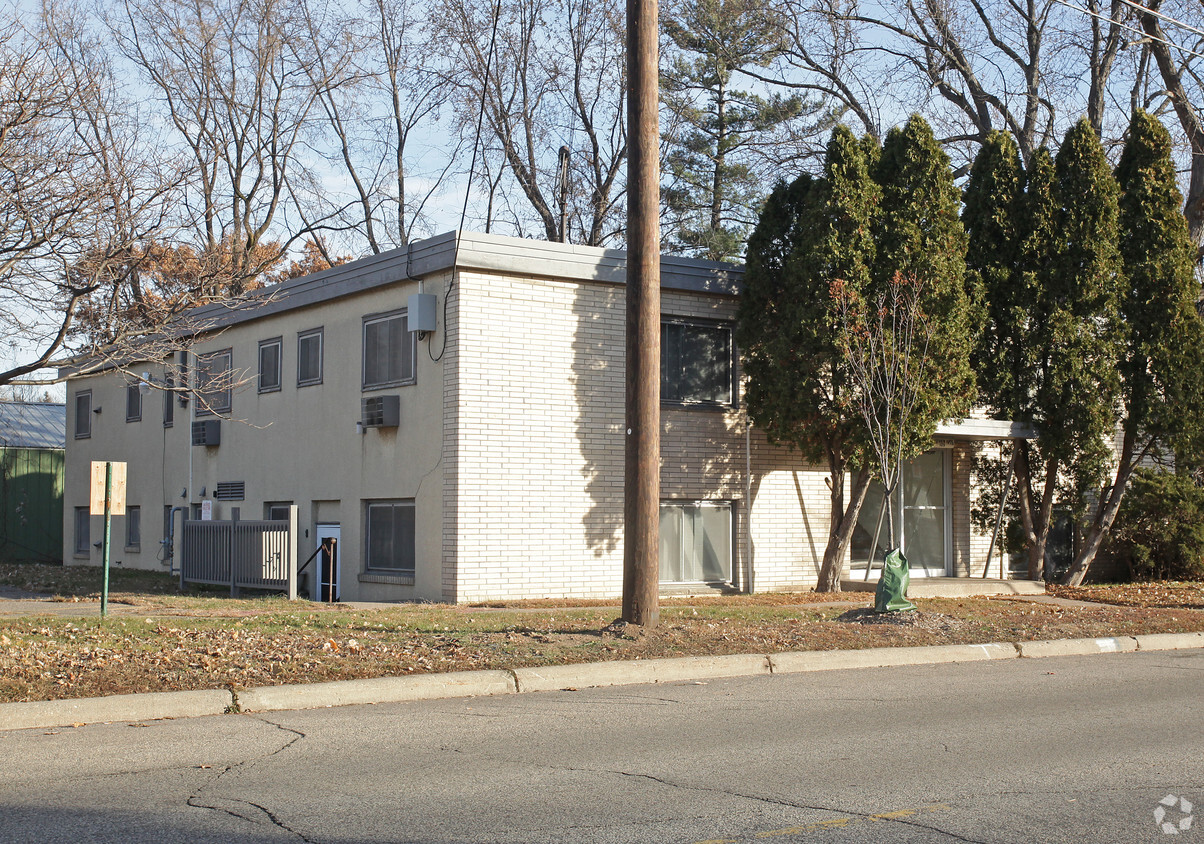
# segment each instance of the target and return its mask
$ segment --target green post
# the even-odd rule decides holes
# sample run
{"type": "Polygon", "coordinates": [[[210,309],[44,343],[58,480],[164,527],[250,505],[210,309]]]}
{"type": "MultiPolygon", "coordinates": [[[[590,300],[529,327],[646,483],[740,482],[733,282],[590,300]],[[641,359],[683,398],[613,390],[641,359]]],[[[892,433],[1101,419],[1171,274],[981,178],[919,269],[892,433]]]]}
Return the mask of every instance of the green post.
{"type": "Polygon", "coordinates": [[[107,613],[109,582],[110,545],[112,474],[112,462],[106,462],[104,500],[104,529],[102,549],[103,581],[100,615],[103,619],[107,613]]]}

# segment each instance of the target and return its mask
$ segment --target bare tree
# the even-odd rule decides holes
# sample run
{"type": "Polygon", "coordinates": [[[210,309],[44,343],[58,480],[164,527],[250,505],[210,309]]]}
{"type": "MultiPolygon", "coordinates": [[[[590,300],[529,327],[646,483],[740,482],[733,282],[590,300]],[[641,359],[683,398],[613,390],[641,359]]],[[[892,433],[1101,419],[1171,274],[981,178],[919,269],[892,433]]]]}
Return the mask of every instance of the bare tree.
{"type": "Polygon", "coordinates": [[[528,0],[496,5],[488,0],[445,3],[440,12],[439,32],[455,46],[455,79],[459,92],[457,106],[462,126],[475,125],[478,107],[484,91],[484,121],[490,140],[481,147],[504,158],[505,168],[491,162],[489,171],[513,181],[518,191],[490,190],[490,197],[512,199],[507,215],[516,231],[535,225],[547,240],[561,240],[561,211],[555,189],[559,147],[570,149],[569,217],[574,239],[595,246],[612,241],[621,234],[622,171],[627,152],[624,124],[624,78],[623,7],[614,0],[528,0]],[[522,208],[512,202],[521,198],[522,208]]]}
{"type": "Polygon", "coordinates": [[[199,249],[204,253],[226,250],[230,255],[229,277],[213,282],[237,296],[261,273],[260,246],[275,239],[281,251],[316,225],[312,219],[291,227],[283,226],[292,181],[299,179],[301,142],[325,79],[318,71],[313,41],[305,37],[306,18],[296,7],[279,0],[127,0],[109,21],[110,31],[125,56],[139,68],[159,98],[167,118],[192,165],[186,208],[192,215],[199,249]]]}
{"type": "Polygon", "coordinates": [[[0,27],[0,227],[0,320],[15,359],[0,375],[0,384],[45,383],[39,371],[88,355],[104,354],[129,337],[119,328],[99,347],[78,325],[84,308],[105,310],[136,283],[135,261],[130,260],[139,243],[163,232],[176,196],[178,173],[146,152],[154,148],[131,105],[119,98],[112,68],[95,38],[81,25],[81,16],[68,5],[47,5],[27,29],[14,20],[14,8],[0,27]]]}

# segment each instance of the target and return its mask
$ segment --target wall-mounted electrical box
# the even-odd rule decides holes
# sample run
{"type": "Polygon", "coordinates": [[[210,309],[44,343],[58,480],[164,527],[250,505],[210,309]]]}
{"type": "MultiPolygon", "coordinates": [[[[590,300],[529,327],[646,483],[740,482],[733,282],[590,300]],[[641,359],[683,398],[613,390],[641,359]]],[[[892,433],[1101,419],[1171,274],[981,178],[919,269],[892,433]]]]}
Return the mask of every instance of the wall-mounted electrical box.
{"type": "Polygon", "coordinates": [[[433,332],[436,327],[436,309],[437,297],[433,294],[427,294],[419,293],[408,296],[407,309],[408,327],[410,331],[433,332]]]}

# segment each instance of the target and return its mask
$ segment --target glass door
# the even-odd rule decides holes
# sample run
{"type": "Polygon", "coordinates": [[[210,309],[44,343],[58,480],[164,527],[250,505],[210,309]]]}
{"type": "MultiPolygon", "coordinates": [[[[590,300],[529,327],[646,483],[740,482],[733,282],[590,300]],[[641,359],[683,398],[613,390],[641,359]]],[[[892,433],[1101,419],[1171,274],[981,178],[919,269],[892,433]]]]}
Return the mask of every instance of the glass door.
{"type": "Polygon", "coordinates": [[[861,510],[851,543],[852,577],[864,576],[866,563],[873,551],[873,570],[880,569],[884,555],[892,548],[901,547],[907,558],[912,577],[944,576],[949,572],[950,549],[949,463],[947,450],[939,449],[926,453],[905,464],[894,504],[895,520],[895,541],[889,541],[888,519],[882,512],[884,489],[880,483],[873,482],[861,510]],[[876,542],[871,541],[881,513],[882,519],[876,542]]]}

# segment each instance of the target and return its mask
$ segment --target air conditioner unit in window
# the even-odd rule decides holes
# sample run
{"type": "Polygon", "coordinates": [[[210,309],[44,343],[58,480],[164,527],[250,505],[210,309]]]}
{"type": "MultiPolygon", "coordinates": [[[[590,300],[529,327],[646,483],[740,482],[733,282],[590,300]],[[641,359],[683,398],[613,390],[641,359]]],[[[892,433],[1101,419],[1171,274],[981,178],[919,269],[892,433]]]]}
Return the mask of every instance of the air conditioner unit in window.
{"type": "Polygon", "coordinates": [[[220,446],[220,420],[204,420],[192,422],[192,446],[220,446]]]}
{"type": "Polygon", "coordinates": [[[379,428],[388,427],[398,427],[400,419],[400,397],[396,395],[363,397],[361,420],[365,428],[375,427],[379,428]]]}

